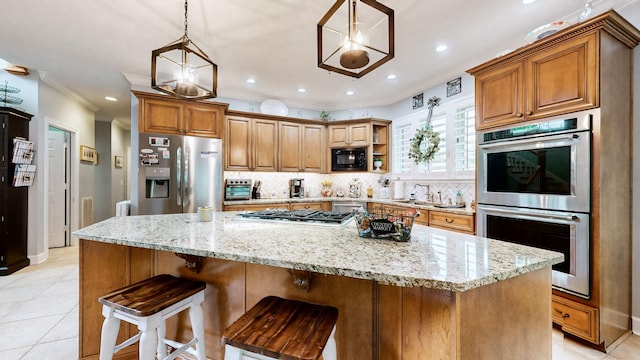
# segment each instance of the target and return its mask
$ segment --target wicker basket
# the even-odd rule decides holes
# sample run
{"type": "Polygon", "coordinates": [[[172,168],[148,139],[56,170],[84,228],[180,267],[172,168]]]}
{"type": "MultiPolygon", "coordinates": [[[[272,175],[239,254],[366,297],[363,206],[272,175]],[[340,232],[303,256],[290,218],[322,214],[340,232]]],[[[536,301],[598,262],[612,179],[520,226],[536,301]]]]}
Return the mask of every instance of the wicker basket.
{"type": "Polygon", "coordinates": [[[384,239],[403,242],[410,240],[411,235],[411,231],[415,217],[419,215],[415,210],[391,211],[375,210],[371,212],[356,212],[355,217],[357,225],[359,236],[365,238],[384,239]]]}

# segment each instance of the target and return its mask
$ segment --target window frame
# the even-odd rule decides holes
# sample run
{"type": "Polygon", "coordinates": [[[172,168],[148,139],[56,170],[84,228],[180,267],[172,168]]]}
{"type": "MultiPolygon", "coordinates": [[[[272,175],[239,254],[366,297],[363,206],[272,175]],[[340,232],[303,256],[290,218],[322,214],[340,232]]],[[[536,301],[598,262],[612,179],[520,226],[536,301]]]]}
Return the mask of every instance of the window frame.
{"type": "MultiPolygon", "coordinates": [[[[445,138],[441,140],[441,144],[445,144],[445,171],[439,172],[435,172],[423,169],[430,169],[430,164],[416,164],[411,158],[409,163],[410,169],[404,172],[397,172],[396,165],[397,157],[396,153],[397,129],[402,128],[410,127],[409,132],[412,138],[421,123],[428,115],[428,109],[421,110],[396,119],[392,121],[391,151],[392,151],[390,174],[393,178],[423,180],[435,180],[439,181],[448,180],[475,180],[475,174],[476,149],[475,138],[475,119],[472,126],[474,132],[472,137],[465,132],[465,138],[473,140],[473,144],[470,144],[474,154],[473,156],[474,164],[473,168],[468,170],[455,170],[456,160],[455,125],[457,109],[465,108],[471,106],[475,109],[475,100],[474,96],[468,96],[445,103],[433,109],[432,121],[441,114],[445,114],[445,138]]],[[[468,131],[469,127],[464,128],[468,131]]],[[[467,150],[466,154],[470,154],[467,150]]]]}

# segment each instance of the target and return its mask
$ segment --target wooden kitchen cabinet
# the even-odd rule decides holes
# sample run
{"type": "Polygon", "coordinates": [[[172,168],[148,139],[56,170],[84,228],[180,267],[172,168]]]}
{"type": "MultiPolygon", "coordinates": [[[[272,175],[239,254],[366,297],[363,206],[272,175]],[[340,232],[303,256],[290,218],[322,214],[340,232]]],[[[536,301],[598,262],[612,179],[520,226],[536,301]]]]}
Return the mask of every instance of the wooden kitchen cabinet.
{"type": "Polygon", "coordinates": [[[208,102],[183,101],[178,99],[168,98],[165,96],[138,92],[134,92],[139,101],[139,131],[147,133],[177,134],[181,135],[196,136],[214,138],[221,138],[224,119],[224,115],[227,105],[218,103],[208,102]]]}
{"type": "Polygon", "coordinates": [[[563,330],[569,333],[588,340],[592,342],[596,342],[598,338],[597,334],[598,314],[598,309],[586,305],[573,302],[556,295],[552,295],[552,318],[554,322],[561,325],[563,330]]]}
{"type": "Polygon", "coordinates": [[[326,163],[325,158],[325,127],[322,125],[297,123],[279,121],[279,171],[288,172],[324,172],[326,163]]]}
{"type": "Polygon", "coordinates": [[[367,146],[371,143],[370,136],[370,122],[365,123],[341,124],[332,124],[328,126],[329,136],[329,147],[362,147],[367,146]]]}
{"type": "Polygon", "coordinates": [[[319,211],[325,210],[324,202],[307,202],[301,203],[293,202],[291,203],[290,204],[290,210],[321,210],[319,211]]]}
{"type": "Polygon", "coordinates": [[[439,228],[472,234],[475,233],[474,215],[460,214],[431,210],[428,214],[429,221],[428,219],[429,226],[439,228]]]}
{"type": "Polygon", "coordinates": [[[254,119],[242,117],[227,117],[226,123],[225,146],[225,170],[232,171],[277,171],[278,167],[277,161],[278,147],[277,141],[278,137],[278,126],[277,121],[261,119],[254,119]]]}
{"type": "Polygon", "coordinates": [[[597,33],[588,33],[569,40],[550,44],[524,53],[519,56],[506,56],[470,70],[468,72],[476,77],[476,129],[480,130],[597,107],[599,103],[598,90],[598,57],[599,39],[597,33]]]}
{"type": "Polygon", "coordinates": [[[592,140],[590,168],[591,175],[589,253],[589,297],[582,297],[556,288],[552,290],[552,320],[565,331],[590,342],[604,352],[630,331],[631,286],[631,257],[630,253],[632,216],[628,210],[632,207],[630,196],[633,188],[632,169],[632,111],[633,50],[640,41],[640,31],[612,10],[553,34],[515,51],[469,70],[476,78],[476,129],[481,130],[595,107],[590,136],[592,140]]]}
{"type": "Polygon", "coordinates": [[[289,203],[263,203],[261,204],[249,204],[227,205],[224,206],[224,211],[263,211],[267,209],[276,209],[274,208],[283,209],[289,209],[289,203]]]}

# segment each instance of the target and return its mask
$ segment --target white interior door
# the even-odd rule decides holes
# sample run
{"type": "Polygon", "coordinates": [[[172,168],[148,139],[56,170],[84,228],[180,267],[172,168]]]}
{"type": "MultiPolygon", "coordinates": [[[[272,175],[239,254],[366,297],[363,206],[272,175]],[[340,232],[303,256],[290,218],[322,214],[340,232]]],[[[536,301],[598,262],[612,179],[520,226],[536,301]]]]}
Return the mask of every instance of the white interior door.
{"type": "Polygon", "coordinates": [[[68,222],[69,218],[68,185],[68,145],[69,134],[66,132],[53,127],[49,127],[48,136],[48,159],[49,163],[48,170],[48,240],[49,248],[65,246],[69,244],[69,229],[68,222]]]}

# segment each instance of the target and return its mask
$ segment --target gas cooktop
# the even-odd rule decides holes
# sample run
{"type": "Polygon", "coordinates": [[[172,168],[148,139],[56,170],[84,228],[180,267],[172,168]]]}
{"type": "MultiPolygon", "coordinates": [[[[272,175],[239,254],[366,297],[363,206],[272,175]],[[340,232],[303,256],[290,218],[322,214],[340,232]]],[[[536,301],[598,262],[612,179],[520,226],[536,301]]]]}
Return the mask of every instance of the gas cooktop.
{"type": "Polygon", "coordinates": [[[282,220],[304,222],[310,222],[330,224],[343,224],[349,221],[353,217],[353,213],[349,212],[338,212],[314,210],[266,210],[260,211],[239,214],[241,217],[273,220],[282,220]]]}

